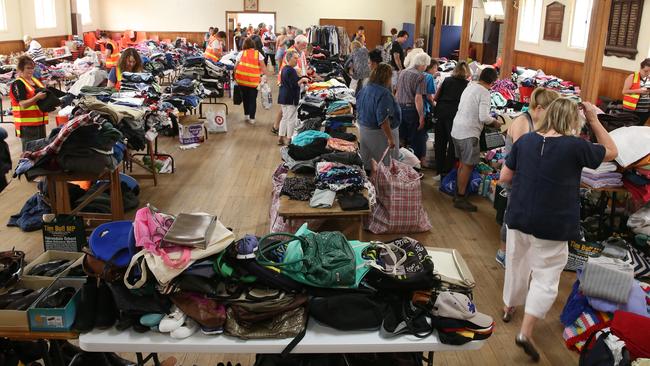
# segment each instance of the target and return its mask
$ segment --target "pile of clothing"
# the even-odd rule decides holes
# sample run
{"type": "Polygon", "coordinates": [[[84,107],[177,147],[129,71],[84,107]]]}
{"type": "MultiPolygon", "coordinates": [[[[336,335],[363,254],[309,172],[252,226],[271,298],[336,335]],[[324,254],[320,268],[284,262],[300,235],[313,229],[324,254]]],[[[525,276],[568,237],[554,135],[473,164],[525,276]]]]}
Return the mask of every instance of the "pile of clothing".
{"type": "Polygon", "coordinates": [[[123,72],[122,77],[120,93],[119,94],[130,91],[142,94],[146,94],[147,96],[155,98],[159,96],[161,92],[161,88],[156,81],[155,76],[147,72],[137,73],[123,72]]]}
{"type": "Polygon", "coordinates": [[[622,182],[623,175],[617,172],[618,168],[616,164],[611,162],[604,162],[597,169],[583,168],[581,176],[581,181],[583,184],[592,188],[596,188],[619,187],[623,185],[623,180],[622,182]]]}
{"type": "Polygon", "coordinates": [[[521,67],[517,67],[515,72],[513,72],[512,79],[517,85],[527,87],[541,87],[554,90],[561,94],[564,97],[579,97],[580,93],[579,87],[573,82],[563,80],[555,76],[547,75],[541,70],[534,70],[521,67]]]}
{"type": "Polygon", "coordinates": [[[184,78],[176,81],[170,88],[171,94],[167,94],[163,96],[163,101],[169,103],[181,112],[186,112],[199,106],[201,99],[207,95],[206,91],[201,83],[196,80],[188,78],[184,78]]]}
{"type": "Polygon", "coordinates": [[[313,26],[307,29],[306,34],[310,44],[321,48],[328,51],[330,55],[341,55],[345,56],[349,53],[350,45],[350,39],[344,27],[338,27],[330,25],[324,26],[313,26]]]}

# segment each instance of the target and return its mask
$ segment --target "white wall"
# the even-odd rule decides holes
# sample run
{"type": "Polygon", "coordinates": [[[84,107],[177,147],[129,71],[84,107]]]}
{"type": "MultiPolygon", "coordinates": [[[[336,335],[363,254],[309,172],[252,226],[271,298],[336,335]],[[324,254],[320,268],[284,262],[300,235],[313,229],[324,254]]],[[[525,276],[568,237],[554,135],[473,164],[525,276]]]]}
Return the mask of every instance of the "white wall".
{"type": "MultiPolygon", "coordinates": [[[[528,24],[525,20],[521,18],[521,11],[518,21],[518,30],[515,48],[517,50],[544,55],[550,55],[561,58],[584,63],[585,51],[569,47],[569,40],[575,4],[575,0],[556,0],[566,5],[563,28],[562,38],[562,42],[553,42],[543,40],[543,30],[546,6],[555,0],[545,0],[543,5],[542,18],[539,40],[535,43],[531,43],[519,41],[519,33],[526,30],[528,24]]],[[[637,47],[639,51],[635,60],[611,56],[604,56],[603,66],[613,68],[632,71],[637,70],[641,61],[648,56],[648,51],[650,48],[650,1],[645,1],[641,23],[637,47]]]]}
{"type": "MultiPolygon", "coordinates": [[[[189,31],[194,32],[205,31],[210,25],[225,29],[225,11],[242,11],[243,0],[98,0],[101,17],[101,28],[118,31],[128,29],[151,31],[189,31]],[[155,9],[155,15],[150,15],[151,9],[155,9]]],[[[286,0],[260,0],[259,11],[276,11],[276,22],[278,26],[291,25],[303,28],[320,23],[319,18],[367,19],[383,21],[383,35],[389,34],[389,30],[393,27],[400,29],[403,22],[415,22],[415,0],[320,0],[308,1],[286,0]]]]}

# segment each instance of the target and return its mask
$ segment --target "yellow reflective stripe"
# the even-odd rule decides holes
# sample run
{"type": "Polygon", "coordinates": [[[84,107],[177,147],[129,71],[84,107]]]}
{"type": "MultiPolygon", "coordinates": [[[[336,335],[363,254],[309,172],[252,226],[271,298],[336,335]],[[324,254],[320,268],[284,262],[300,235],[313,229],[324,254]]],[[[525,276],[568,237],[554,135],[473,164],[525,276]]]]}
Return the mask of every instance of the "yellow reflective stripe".
{"type": "Polygon", "coordinates": [[[23,118],[16,118],[14,122],[18,122],[22,124],[31,123],[38,123],[43,122],[47,119],[46,118],[44,115],[43,117],[23,118]]]}
{"type": "Polygon", "coordinates": [[[257,87],[259,84],[260,83],[245,81],[237,81],[237,84],[241,86],[257,87]]]}
{"type": "Polygon", "coordinates": [[[244,66],[254,68],[258,68],[259,66],[259,64],[251,64],[246,62],[242,62],[240,61],[239,65],[242,66],[244,66]]]}
{"type": "Polygon", "coordinates": [[[236,75],[240,75],[254,77],[258,77],[261,75],[258,73],[250,73],[242,71],[238,71],[237,70],[236,75]]]}

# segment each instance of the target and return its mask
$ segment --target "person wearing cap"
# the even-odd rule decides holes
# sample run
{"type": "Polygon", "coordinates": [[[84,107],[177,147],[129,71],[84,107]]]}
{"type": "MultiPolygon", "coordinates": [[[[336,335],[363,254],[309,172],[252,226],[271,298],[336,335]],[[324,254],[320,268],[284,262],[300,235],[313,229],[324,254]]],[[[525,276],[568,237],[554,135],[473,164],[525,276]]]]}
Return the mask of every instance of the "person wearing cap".
{"type": "Polygon", "coordinates": [[[46,60],[46,56],[44,52],[40,43],[34,39],[29,35],[24,35],[23,39],[26,49],[27,47],[26,54],[35,62],[46,60]]]}

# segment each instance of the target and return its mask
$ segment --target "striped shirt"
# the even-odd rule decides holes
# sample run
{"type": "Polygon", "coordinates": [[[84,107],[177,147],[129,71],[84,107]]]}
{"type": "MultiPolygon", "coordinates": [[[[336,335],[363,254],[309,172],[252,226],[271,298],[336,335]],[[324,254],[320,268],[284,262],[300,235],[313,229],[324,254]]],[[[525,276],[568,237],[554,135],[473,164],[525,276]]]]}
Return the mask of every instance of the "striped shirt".
{"type": "Polygon", "coordinates": [[[35,61],[40,61],[46,59],[46,56],[40,44],[40,43],[35,40],[32,40],[29,45],[29,49],[25,52],[35,61]]]}
{"type": "Polygon", "coordinates": [[[414,105],[415,101],[415,96],[426,94],[426,80],[424,74],[415,68],[409,68],[400,72],[399,75],[396,88],[396,100],[401,105],[414,105]]]}
{"type": "MultiPolygon", "coordinates": [[[[648,94],[641,94],[638,102],[637,103],[636,111],[639,112],[648,112],[650,109],[650,95],[648,94]]],[[[641,79],[640,82],[640,88],[650,88],[650,77],[646,77],[645,79],[641,79]]]]}

